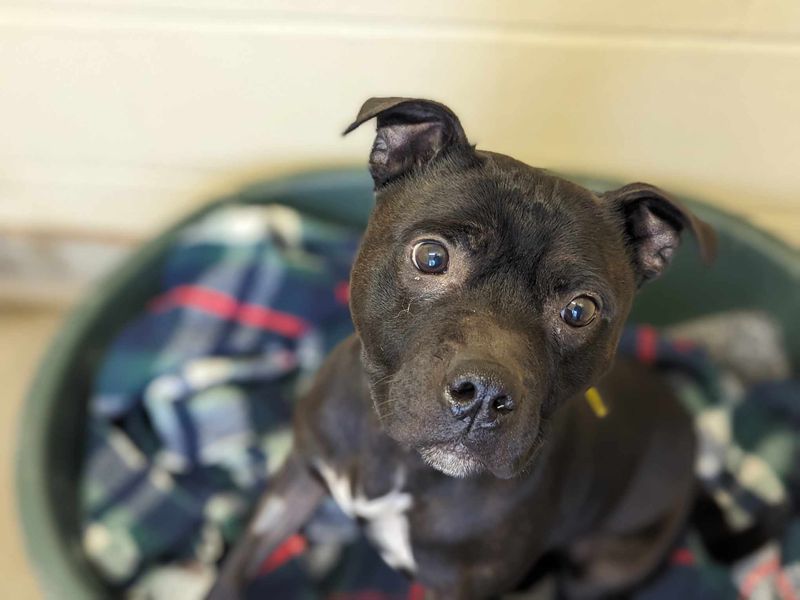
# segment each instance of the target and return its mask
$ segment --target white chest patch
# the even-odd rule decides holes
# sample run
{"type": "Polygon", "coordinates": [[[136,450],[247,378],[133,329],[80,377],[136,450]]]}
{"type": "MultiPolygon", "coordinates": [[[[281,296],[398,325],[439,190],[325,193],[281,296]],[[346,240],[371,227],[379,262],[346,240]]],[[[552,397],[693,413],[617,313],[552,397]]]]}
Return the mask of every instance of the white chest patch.
{"type": "Polygon", "coordinates": [[[362,490],[354,490],[352,483],[346,476],[339,474],[330,466],[321,462],[316,465],[333,498],[345,514],[353,518],[360,518],[366,521],[365,530],[368,538],[377,548],[385,562],[394,568],[406,570],[414,574],[416,566],[411,548],[408,519],[405,513],[409,510],[413,503],[411,495],[402,491],[404,480],[404,473],[398,471],[393,488],[385,495],[368,499],[362,490]]]}

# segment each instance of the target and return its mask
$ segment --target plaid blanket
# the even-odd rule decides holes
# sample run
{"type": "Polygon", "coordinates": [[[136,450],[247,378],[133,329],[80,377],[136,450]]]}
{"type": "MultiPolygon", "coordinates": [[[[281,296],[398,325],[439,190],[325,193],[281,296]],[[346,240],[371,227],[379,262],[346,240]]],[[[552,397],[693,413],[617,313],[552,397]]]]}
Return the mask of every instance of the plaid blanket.
{"type": "MultiPolygon", "coordinates": [[[[249,510],[291,448],[290,420],[293,401],[302,391],[328,351],[352,330],[347,305],[349,271],[360,233],[304,216],[284,206],[226,206],[184,229],[162,266],[160,294],[115,339],[98,371],[90,404],[89,433],[81,490],[85,552],[107,582],[135,598],[199,598],[213,579],[216,566],[242,529],[249,510]]],[[[670,338],[647,326],[627,329],[619,350],[664,370],[695,417],[700,441],[697,472],[703,494],[696,517],[664,568],[635,595],[641,599],[706,598],[800,598],[800,517],[792,499],[800,498],[800,381],[768,381],[732,390],[698,345],[670,338]]],[[[425,590],[388,568],[363,539],[354,524],[331,502],[324,504],[302,533],[289,539],[262,565],[262,574],[251,588],[252,597],[359,599],[421,598],[425,590]]]]}

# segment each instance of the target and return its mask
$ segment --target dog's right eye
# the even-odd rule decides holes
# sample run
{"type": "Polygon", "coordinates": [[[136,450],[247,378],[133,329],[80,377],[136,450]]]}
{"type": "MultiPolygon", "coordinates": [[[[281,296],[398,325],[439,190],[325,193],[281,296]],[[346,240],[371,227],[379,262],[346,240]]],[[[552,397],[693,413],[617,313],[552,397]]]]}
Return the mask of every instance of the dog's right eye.
{"type": "Polygon", "coordinates": [[[586,295],[581,295],[571,300],[561,312],[562,319],[568,324],[573,327],[582,327],[587,325],[593,321],[597,315],[598,311],[597,303],[590,297],[586,295]]]}
{"type": "Polygon", "coordinates": [[[449,256],[446,248],[439,242],[427,240],[419,242],[413,247],[412,254],[412,260],[416,268],[420,271],[427,274],[441,274],[447,271],[449,256]]]}

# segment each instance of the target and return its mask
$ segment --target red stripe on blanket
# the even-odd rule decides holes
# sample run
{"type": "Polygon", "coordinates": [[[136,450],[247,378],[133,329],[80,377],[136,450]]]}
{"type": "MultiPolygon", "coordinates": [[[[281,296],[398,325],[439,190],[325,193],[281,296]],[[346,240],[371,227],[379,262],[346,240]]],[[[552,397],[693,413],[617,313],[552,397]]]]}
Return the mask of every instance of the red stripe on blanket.
{"type": "Polygon", "coordinates": [[[259,576],[272,572],[293,558],[303,553],[307,547],[307,542],[305,538],[299,534],[295,534],[287,539],[272,553],[266,558],[259,569],[259,576]]]}
{"type": "Polygon", "coordinates": [[[686,566],[693,565],[695,561],[694,556],[688,548],[677,548],[673,553],[670,558],[670,563],[682,566],[686,566]]]}
{"type": "Polygon", "coordinates": [[[784,570],[780,570],[776,575],[776,586],[780,595],[782,600],[798,600],[798,591],[794,586],[784,570]]]}
{"type": "Polygon", "coordinates": [[[653,364],[657,356],[658,333],[654,328],[647,326],[639,326],[636,331],[636,355],[639,360],[646,364],[653,364]]]}
{"type": "Polygon", "coordinates": [[[744,579],[740,587],[740,599],[746,599],[750,597],[763,579],[780,570],[780,564],[777,558],[772,558],[759,564],[749,571],[747,575],[744,579]]]}
{"type": "Polygon", "coordinates": [[[424,600],[425,596],[425,589],[421,584],[417,583],[413,583],[410,587],[408,593],[407,600],[424,600]]]}
{"type": "Polygon", "coordinates": [[[212,314],[221,318],[235,320],[245,325],[276,333],[292,338],[297,338],[309,329],[308,323],[294,315],[257,305],[238,302],[234,297],[219,291],[199,286],[186,285],[175,287],[152,301],[149,307],[152,312],[161,312],[179,307],[190,308],[212,314]]]}
{"type": "Polygon", "coordinates": [[[350,295],[350,289],[348,281],[342,281],[335,286],[334,293],[336,300],[340,303],[346,305],[349,303],[350,295]]]}

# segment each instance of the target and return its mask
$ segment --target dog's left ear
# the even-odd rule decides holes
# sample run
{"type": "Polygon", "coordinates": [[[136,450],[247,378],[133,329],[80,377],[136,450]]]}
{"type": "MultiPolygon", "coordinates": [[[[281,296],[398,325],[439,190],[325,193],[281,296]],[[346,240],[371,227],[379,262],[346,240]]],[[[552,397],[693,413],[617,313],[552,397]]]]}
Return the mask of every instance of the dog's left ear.
{"type": "Polygon", "coordinates": [[[626,240],[631,250],[634,267],[639,285],[657,277],[666,269],[679,245],[681,232],[687,228],[696,238],[702,259],[707,263],[713,262],[716,252],[716,236],[712,228],[694,215],[682,204],[655,186],[643,183],[633,183],[616,190],[604,193],[602,197],[622,219],[626,240]]]}
{"type": "Polygon", "coordinates": [[[451,146],[459,145],[468,146],[468,141],[458,118],[447,106],[430,100],[390,97],[386,98],[371,98],[363,104],[355,121],[344,132],[345,136],[368,120],[377,117],[377,131],[369,159],[370,171],[377,189],[416,166],[429,163],[451,146]]]}

